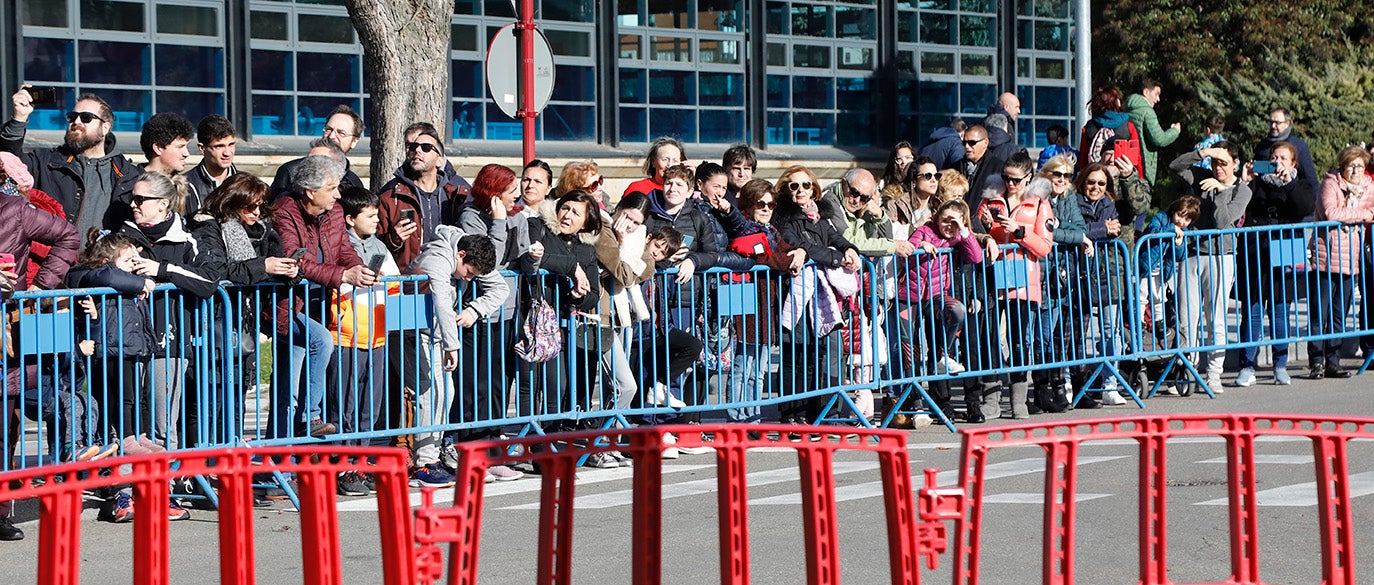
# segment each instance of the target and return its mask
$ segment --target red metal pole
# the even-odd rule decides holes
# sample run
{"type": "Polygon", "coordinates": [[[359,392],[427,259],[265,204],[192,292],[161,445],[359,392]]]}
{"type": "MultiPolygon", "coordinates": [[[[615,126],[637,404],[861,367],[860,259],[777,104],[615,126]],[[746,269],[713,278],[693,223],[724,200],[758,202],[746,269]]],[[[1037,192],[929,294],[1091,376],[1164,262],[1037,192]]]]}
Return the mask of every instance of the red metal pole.
{"type": "Polygon", "coordinates": [[[516,26],[519,36],[520,75],[518,84],[520,99],[518,114],[522,121],[522,141],[524,162],[527,163],[535,158],[535,118],[534,71],[535,67],[534,50],[534,33],[535,24],[533,19],[534,7],[534,0],[522,0],[518,22],[516,26]]]}

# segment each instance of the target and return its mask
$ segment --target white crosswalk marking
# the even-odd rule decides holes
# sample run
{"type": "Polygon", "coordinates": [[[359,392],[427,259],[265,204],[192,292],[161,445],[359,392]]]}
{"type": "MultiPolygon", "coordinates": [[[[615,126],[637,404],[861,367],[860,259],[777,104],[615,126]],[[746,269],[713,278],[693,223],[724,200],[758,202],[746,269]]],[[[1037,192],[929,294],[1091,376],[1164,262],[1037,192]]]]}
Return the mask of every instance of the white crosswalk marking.
{"type": "MultiPolygon", "coordinates": [[[[1025,504],[1042,505],[1044,502],[1044,494],[1040,493],[1004,493],[989,495],[984,497],[983,502],[989,504],[1025,504]]],[[[1078,493],[1075,498],[1075,502],[1080,502],[1107,497],[1112,494],[1090,493],[1078,493]]]]}
{"type": "MultiPolygon", "coordinates": [[[[1316,482],[1308,482],[1278,487],[1260,491],[1256,495],[1256,501],[1259,506],[1294,507],[1315,506],[1317,502],[1316,497],[1316,482]]],[[[1374,494],[1374,471],[1349,475],[1351,498],[1367,495],[1374,494]]],[[[1194,505],[1210,505],[1225,506],[1229,505],[1229,498],[1221,498],[1198,503],[1194,505]]]]}
{"type": "MultiPolygon", "coordinates": [[[[1256,454],[1255,459],[1256,464],[1293,465],[1312,464],[1314,460],[1313,456],[1309,455],[1260,454],[1256,454]]],[[[1219,457],[1196,462],[1199,464],[1225,464],[1228,460],[1224,457],[1219,457]]]]}
{"type": "MultiPolygon", "coordinates": [[[[1045,458],[1028,458],[1018,460],[988,464],[984,476],[985,480],[989,480],[1043,472],[1045,465],[1045,458]]],[[[837,501],[845,501],[882,496],[882,482],[869,482],[861,484],[839,487],[835,491],[837,501]]],[[[800,494],[786,494],[750,500],[752,505],[800,505],[800,494]]],[[[958,469],[940,472],[937,477],[939,485],[954,485],[958,479],[958,469]]],[[[1125,456],[1080,456],[1079,466],[1125,458],[1125,456]]],[[[913,476],[919,480],[919,473],[913,476]]]]}
{"type": "MultiPolygon", "coordinates": [[[[574,505],[575,509],[596,509],[630,505],[633,500],[633,490],[623,490],[578,497],[574,505]]],[[[716,478],[712,478],[664,485],[662,489],[662,500],[716,492],[717,484],[716,478]]],[[[798,468],[791,468],[771,470],[748,474],[747,485],[751,487],[787,482],[797,482],[799,478],[798,468]]],[[[836,462],[833,467],[836,475],[877,469],[877,462],[836,462]]],[[[541,506],[537,503],[509,507],[500,509],[537,509],[541,506]]]]}

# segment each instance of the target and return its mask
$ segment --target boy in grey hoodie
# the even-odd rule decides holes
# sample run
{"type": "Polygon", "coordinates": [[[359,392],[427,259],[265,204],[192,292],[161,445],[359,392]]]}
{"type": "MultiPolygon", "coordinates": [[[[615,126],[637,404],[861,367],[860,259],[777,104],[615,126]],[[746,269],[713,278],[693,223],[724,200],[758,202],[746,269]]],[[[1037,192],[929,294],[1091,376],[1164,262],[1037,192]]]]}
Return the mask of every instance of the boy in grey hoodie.
{"type": "MultiPolygon", "coordinates": [[[[416,386],[416,427],[444,425],[454,397],[450,373],[456,369],[461,341],[458,327],[470,327],[500,311],[510,291],[506,281],[495,271],[496,253],[491,239],[483,235],[470,235],[456,227],[441,225],[436,228],[438,237],[425,245],[408,270],[409,274],[427,276],[434,309],[434,327],[419,333],[420,370],[429,375],[416,386]],[[459,286],[465,287],[476,281],[481,293],[458,312],[459,286]]],[[[442,431],[416,434],[412,485],[438,487],[453,485],[454,477],[438,463],[442,431]]]]}

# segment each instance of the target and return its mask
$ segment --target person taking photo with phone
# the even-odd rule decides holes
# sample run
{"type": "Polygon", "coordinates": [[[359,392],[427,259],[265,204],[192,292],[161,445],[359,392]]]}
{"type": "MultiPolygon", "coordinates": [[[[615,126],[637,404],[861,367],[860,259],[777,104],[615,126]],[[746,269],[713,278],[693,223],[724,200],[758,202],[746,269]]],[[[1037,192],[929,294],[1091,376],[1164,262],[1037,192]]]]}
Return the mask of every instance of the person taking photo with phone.
{"type": "Polygon", "coordinates": [[[409,126],[403,134],[405,142],[405,161],[378,193],[381,200],[379,211],[377,236],[385,243],[398,266],[404,269],[419,255],[422,246],[437,239],[437,226],[443,224],[456,225],[457,206],[463,203],[471,191],[470,185],[459,176],[445,157],[442,139],[434,125],[425,122],[417,122],[409,126]]]}

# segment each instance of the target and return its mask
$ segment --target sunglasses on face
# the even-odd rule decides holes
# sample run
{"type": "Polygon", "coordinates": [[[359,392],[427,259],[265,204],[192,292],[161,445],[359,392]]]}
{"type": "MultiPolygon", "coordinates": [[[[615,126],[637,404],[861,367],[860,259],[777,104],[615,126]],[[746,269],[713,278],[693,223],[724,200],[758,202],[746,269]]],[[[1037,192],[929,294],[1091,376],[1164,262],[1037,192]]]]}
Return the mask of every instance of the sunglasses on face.
{"type": "Polygon", "coordinates": [[[861,202],[865,203],[871,200],[871,196],[862,193],[855,189],[851,188],[847,192],[847,197],[857,199],[861,202]]]}
{"type": "Polygon", "coordinates": [[[1084,186],[1101,186],[1105,187],[1108,183],[1104,180],[1088,180],[1084,182],[1084,186]]]}
{"type": "Polygon", "coordinates": [[[754,205],[754,209],[761,210],[771,210],[776,209],[777,205],[776,201],[757,201],[754,205]]]}
{"type": "Polygon", "coordinates": [[[1075,173],[1071,172],[1053,171],[1049,173],[1053,178],[1060,179],[1072,179],[1075,173]]]}
{"type": "Polygon", "coordinates": [[[425,153],[434,153],[439,151],[439,147],[429,143],[409,142],[405,144],[406,151],[412,151],[419,150],[425,153]]]}
{"type": "Polygon", "coordinates": [[[962,144],[967,147],[973,147],[986,139],[977,139],[975,140],[962,140],[962,144]]]}
{"type": "Polygon", "coordinates": [[[813,183],[809,181],[803,182],[790,182],[788,186],[791,191],[795,191],[803,189],[809,190],[813,187],[813,183]]]}
{"type": "Polygon", "coordinates": [[[96,120],[104,120],[99,115],[91,112],[84,112],[71,111],[66,113],[65,117],[69,124],[73,123],[79,118],[83,124],[89,124],[96,120]]]}
{"type": "Polygon", "coordinates": [[[259,210],[262,206],[262,202],[257,202],[253,203],[245,204],[242,211],[248,212],[255,211],[259,210]]]}
{"type": "Polygon", "coordinates": [[[147,202],[152,201],[156,201],[160,198],[139,196],[134,196],[130,199],[133,206],[140,206],[147,202]]]}
{"type": "Polygon", "coordinates": [[[1027,179],[1031,176],[1029,174],[1018,177],[1014,177],[1007,174],[1001,174],[1002,179],[1009,184],[1019,184],[1027,179]]]}
{"type": "Polygon", "coordinates": [[[934,180],[938,179],[939,175],[938,173],[920,173],[915,175],[915,177],[921,180],[934,180]]]}
{"type": "Polygon", "coordinates": [[[604,182],[604,177],[598,177],[593,181],[588,184],[584,189],[596,189],[602,186],[604,182]]]}

